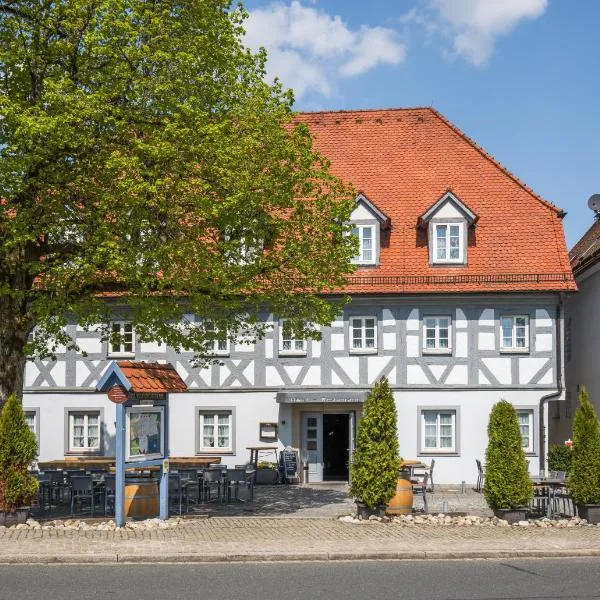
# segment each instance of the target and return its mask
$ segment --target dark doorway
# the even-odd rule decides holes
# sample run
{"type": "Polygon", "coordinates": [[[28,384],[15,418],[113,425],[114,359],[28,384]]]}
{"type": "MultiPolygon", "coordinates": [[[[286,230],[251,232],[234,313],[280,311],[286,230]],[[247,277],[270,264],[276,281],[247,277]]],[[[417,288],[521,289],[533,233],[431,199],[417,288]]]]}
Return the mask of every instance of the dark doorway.
{"type": "Polygon", "coordinates": [[[329,414],[325,413],[323,416],[323,456],[324,466],[323,479],[326,481],[336,480],[341,481],[348,481],[349,471],[348,472],[349,452],[349,414],[329,414]]]}

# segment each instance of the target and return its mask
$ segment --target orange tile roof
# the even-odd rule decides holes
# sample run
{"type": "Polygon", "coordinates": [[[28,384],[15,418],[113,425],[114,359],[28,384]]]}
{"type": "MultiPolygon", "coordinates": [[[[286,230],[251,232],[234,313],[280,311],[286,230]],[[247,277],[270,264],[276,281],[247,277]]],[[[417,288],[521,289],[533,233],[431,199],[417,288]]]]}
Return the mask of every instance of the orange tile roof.
{"type": "Polygon", "coordinates": [[[600,219],[596,219],[594,223],[569,252],[570,261],[575,275],[577,275],[596,263],[600,260],[600,219]]]}
{"type": "Polygon", "coordinates": [[[154,362],[132,361],[118,361],[117,365],[132,386],[130,392],[137,393],[156,393],[179,392],[185,392],[188,388],[172,365],[154,362]]]}
{"type": "Polygon", "coordinates": [[[558,291],[575,291],[576,287],[569,262],[561,219],[565,215],[560,209],[536,194],[434,109],[428,108],[395,109],[302,113],[296,118],[309,126],[317,148],[331,160],[333,172],[359,189],[391,220],[391,232],[383,232],[379,267],[360,267],[345,290],[350,293],[432,293],[558,291]],[[470,228],[466,266],[429,266],[427,231],[417,227],[418,218],[449,189],[479,217],[476,227],[470,228]]]}

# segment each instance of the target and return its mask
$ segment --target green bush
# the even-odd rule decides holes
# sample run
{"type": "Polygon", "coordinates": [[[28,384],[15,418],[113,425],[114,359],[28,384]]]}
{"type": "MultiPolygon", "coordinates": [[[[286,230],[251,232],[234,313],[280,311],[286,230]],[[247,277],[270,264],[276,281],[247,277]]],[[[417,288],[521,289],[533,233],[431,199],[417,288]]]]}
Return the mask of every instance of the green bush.
{"type": "Polygon", "coordinates": [[[487,468],[483,492],[487,502],[492,510],[503,509],[513,509],[527,504],[532,496],[532,487],[528,472],[528,467],[523,448],[516,411],[511,403],[502,400],[493,406],[490,415],[488,427],[488,445],[486,451],[486,458],[487,468]]]}
{"type": "Polygon", "coordinates": [[[600,426],[593,406],[589,400],[587,391],[583,386],[579,394],[579,404],[574,418],[573,429],[573,442],[571,470],[568,481],[568,489],[576,504],[600,504],[600,426]]]}
{"type": "Polygon", "coordinates": [[[385,504],[395,495],[401,460],[399,456],[399,446],[397,432],[397,413],[394,399],[386,378],[378,382],[368,396],[364,406],[364,414],[358,425],[356,444],[351,466],[352,482],[349,494],[358,501],[362,502],[372,509],[379,505],[385,504]]]}
{"type": "Polygon", "coordinates": [[[555,445],[551,445],[548,450],[548,466],[550,471],[563,471],[570,474],[572,459],[572,449],[568,446],[564,444],[557,444],[555,445]]]}
{"type": "Polygon", "coordinates": [[[37,455],[37,445],[35,436],[28,428],[20,401],[15,395],[10,395],[0,414],[0,511],[9,512],[19,507],[29,505],[34,498],[38,487],[38,481],[28,471],[28,467],[37,455]]]}

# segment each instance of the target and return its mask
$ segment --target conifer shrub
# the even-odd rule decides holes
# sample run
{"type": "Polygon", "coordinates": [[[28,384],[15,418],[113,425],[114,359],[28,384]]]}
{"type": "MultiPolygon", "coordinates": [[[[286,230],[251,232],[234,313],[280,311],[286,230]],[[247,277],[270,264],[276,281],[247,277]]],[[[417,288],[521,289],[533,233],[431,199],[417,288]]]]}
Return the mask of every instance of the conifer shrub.
{"type": "Polygon", "coordinates": [[[28,467],[37,456],[37,444],[35,436],[27,426],[24,413],[19,398],[15,395],[10,395],[0,414],[0,512],[11,512],[20,507],[29,505],[36,495],[38,487],[38,480],[28,472],[28,467]]]}
{"type": "Polygon", "coordinates": [[[488,425],[488,445],[486,451],[486,459],[487,467],[483,492],[487,502],[492,510],[505,509],[514,509],[528,504],[532,496],[532,487],[528,472],[528,467],[523,448],[517,416],[514,406],[505,400],[501,400],[492,407],[488,425]]]}
{"type": "Polygon", "coordinates": [[[564,444],[555,444],[550,446],[548,450],[548,466],[550,471],[563,471],[568,474],[570,473],[572,460],[572,448],[564,444]]]}
{"type": "Polygon", "coordinates": [[[568,489],[576,504],[600,504],[600,426],[593,405],[589,400],[586,388],[582,387],[579,394],[579,405],[576,411],[573,424],[573,441],[571,470],[568,481],[568,489]]]}
{"type": "Polygon", "coordinates": [[[352,480],[350,494],[356,501],[364,503],[371,509],[387,503],[395,494],[401,460],[399,456],[399,446],[397,432],[397,412],[393,396],[387,379],[383,378],[374,387],[365,401],[363,417],[358,424],[356,446],[351,467],[352,480]]]}

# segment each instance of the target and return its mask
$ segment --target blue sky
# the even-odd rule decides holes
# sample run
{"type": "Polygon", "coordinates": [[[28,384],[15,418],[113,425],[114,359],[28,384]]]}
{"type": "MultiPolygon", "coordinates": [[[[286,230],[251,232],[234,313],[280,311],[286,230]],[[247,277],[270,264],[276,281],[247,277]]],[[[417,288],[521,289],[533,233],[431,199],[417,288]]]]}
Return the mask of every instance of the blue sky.
{"type": "Polygon", "coordinates": [[[296,90],[296,109],[307,110],[421,106],[434,106],[537,192],[568,212],[564,222],[568,246],[572,246],[592,223],[594,214],[587,208],[587,198],[593,193],[600,193],[600,3],[596,0],[368,0],[245,0],[251,16],[247,26],[247,44],[252,47],[264,45],[270,54],[269,76],[278,75],[286,85],[296,90]]]}

